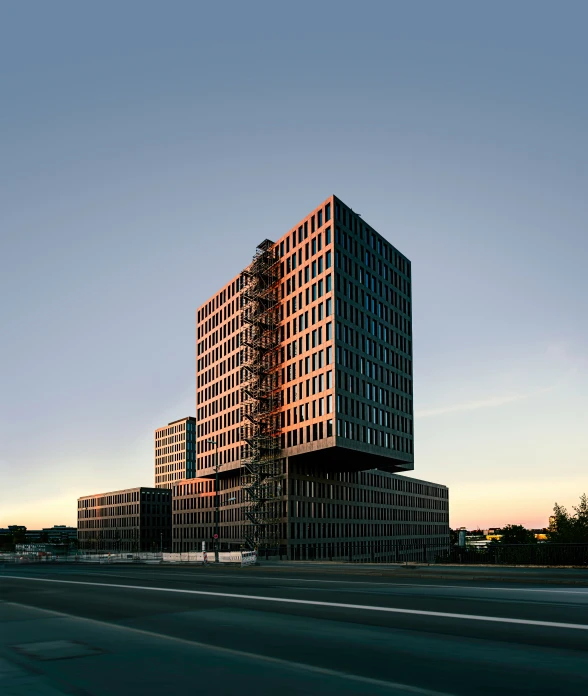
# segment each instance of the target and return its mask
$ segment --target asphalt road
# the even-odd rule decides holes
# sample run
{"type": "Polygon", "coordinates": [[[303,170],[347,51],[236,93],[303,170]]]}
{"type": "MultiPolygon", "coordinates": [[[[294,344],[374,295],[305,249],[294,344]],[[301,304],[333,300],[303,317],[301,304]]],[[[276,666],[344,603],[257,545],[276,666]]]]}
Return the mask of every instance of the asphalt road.
{"type": "Polygon", "coordinates": [[[588,587],[495,582],[388,577],[353,572],[264,567],[232,568],[123,565],[101,566],[6,566],[0,570],[0,694],[70,695],[172,695],[183,690],[203,694],[319,694],[323,696],[351,694],[492,695],[518,694],[588,695],[588,587]]]}

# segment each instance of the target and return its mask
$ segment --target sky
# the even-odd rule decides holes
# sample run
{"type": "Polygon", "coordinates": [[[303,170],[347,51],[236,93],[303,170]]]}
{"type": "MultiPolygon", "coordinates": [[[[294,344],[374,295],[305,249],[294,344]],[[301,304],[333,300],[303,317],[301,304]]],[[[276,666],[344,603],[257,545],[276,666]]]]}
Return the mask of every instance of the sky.
{"type": "Polygon", "coordinates": [[[337,195],[411,260],[413,275],[415,466],[412,476],[450,486],[450,526],[485,527],[516,523],[543,528],[555,502],[571,507],[588,488],[588,175],[587,4],[580,2],[336,2],[117,2],[83,3],[64,1],[3,4],[0,23],[0,525],[23,524],[30,528],[75,523],[77,496],[154,483],[153,430],[195,412],[195,309],[247,264],[260,240],[280,237],[329,195],[337,195]]]}

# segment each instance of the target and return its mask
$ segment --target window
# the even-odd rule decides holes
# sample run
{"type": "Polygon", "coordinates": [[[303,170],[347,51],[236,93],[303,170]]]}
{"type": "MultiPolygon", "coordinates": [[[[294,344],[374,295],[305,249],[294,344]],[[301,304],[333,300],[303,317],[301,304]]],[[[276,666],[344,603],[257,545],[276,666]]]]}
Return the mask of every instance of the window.
{"type": "Polygon", "coordinates": [[[332,347],[328,346],[326,350],[326,362],[327,364],[331,364],[332,360],[332,347]]]}
{"type": "Polygon", "coordinates": [[[319,298],[322,297],[323,293],[323,281],[321,278],[318,283],[318,296],[319,298]]]}
{"type": "Polygon", "coordinates": [[[323,272],[323,256],[320,256],[318,260],[318,272],[319,274],[323,272]]]}
{"type": "Polygon", "coordinates": [[[326,326],[326,340],[331,340],[332,338],[332,324],[330,321],[326,326]]]}
{"type": "Polygon", "coordinates": [[[317,274],[317,265],[316,261],[313,261],[312,264],[312,278],[315,278],[317,274]]]}
{"type": "Polygon", "coordinates": [[[332,302],[331,298],[328,298],[326,301],[326,316],[330,316],[332,312],[332,302]]]}
{"type": "MultiPolygon", "coordinates": [[[[331,291],[332,287],[331,286],[331,275],[329,274],[326,279],[326,292],[327,292],[331,291]]],[[[331,252],[328,252],[328,256],[330,253],[331,252]]]]}
{"type": "Polygon", "coordinates": [[[325,256],[325,266],[326,268],[330,268],[331,266],[331,251],[327,251],[326,255],[325,256]]]}
{"type": "Polygon", "coordinates": [[[327,387],[325,388],[329,389],[332,388],[332,372],[330,369],[326,374],[326,383],[327,387]]]}
{"type": "Polygon", "coordinates": [[[323,221],[323,213],[321,209],[318,213],[318,226],[319,228],[322,227],[323,221]]]}
{"type": "Polygon", "coordinates": [[[331,205],[329,204],[327,204],[325,208],[325,222],[326,222],[330,221],[331,217],[331,205]]]}

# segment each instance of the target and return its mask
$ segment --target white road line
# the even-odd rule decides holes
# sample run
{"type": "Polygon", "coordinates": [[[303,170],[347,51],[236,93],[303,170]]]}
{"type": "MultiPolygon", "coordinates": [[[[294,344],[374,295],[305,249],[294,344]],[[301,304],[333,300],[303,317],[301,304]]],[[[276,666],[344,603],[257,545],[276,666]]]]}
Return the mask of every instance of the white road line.
{"type": "MultiPolygon", "coordinates": [[[[452,586],[433,584],[400,583],[396,582],[358,581],[313,579],[305,579],[293,577],[281,577],[248,575],[247,580],[259,580],[308,583],[346,584],[359,586],[366,585],[373,585],[391,587],[412,587],[424,589],[432,588],[437,589],[454,589],[476,591],[531,592],[543,592],[563,594],[573,594],[588,595],[588,588],[584,589],[565,590],[561,589],[505,587],[452,586]]],[[[201,573],[174,573],[155,571],[157,577],[164,576],[178,579],[185,578],[212,578],[231,579],[237,576],[218,574],[210,574],[205,571],[201,573]]],[[[136,580],[136,576],[113,573],[108,573],[108,577],[123,577],[136,580]]],[[[153,571],[146,568],[144,572],[153,571]]]]}
{"type": "Polygon", "coordinates": [[[164,634],[94,619],[87,618],[53,610],[41,609],[20,603],[10,602],[1,602],[5,604],[35,610],[83,623],[90,623],[116,630],[131,632],[160,640],[167,640],[203,650],[219,653],[233,657],[260,661],[272,664],[285,669],[305,671],[316,675],[337,678],[362,684],[401,691],[419,696],[454,696],[445,692],[440,692],[407,684],[397,683],[363,676],[320,667],[304,663],[294,662],[269,656],[199,642],[164,634]]]}
{"type": "Polygon", "coordinates": [[[100,587],[174,593],[248,600],[255,601],[327,607],[400,614],[424,616],[496,623],[516,624],[554,628],[583,630],[588,631],[588,625],[581,624],[498,617],[452,613],[388,607],[329,602],[310,600],[272,597],[185,589],[154,587],[108,583],[103,583],[42,578],[37,578],[22,576],[2,575],[0,578],[4,578],[42,582],[100,587]]]}

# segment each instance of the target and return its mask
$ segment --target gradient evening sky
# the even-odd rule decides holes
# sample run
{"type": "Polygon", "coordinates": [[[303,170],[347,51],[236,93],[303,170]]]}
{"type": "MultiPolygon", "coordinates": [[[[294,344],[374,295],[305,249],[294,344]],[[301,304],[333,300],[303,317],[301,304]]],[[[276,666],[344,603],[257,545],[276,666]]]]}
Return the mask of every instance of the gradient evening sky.
{"type": "Polygon", "coordinates": [[[4,3],[0,11],[0,397],[0,526],[75,524],[77,496],[153,483],[153,429],[195,412],[195,308],[247,264],[259,240],[279,237],[328,196],[335,193],[413,261],[416,477],[449,485],[452,526],[545,525],[555,501],[571,507],[588,487],[588,89],[587,3],[356,2],[51,2],[4,3]]]}

